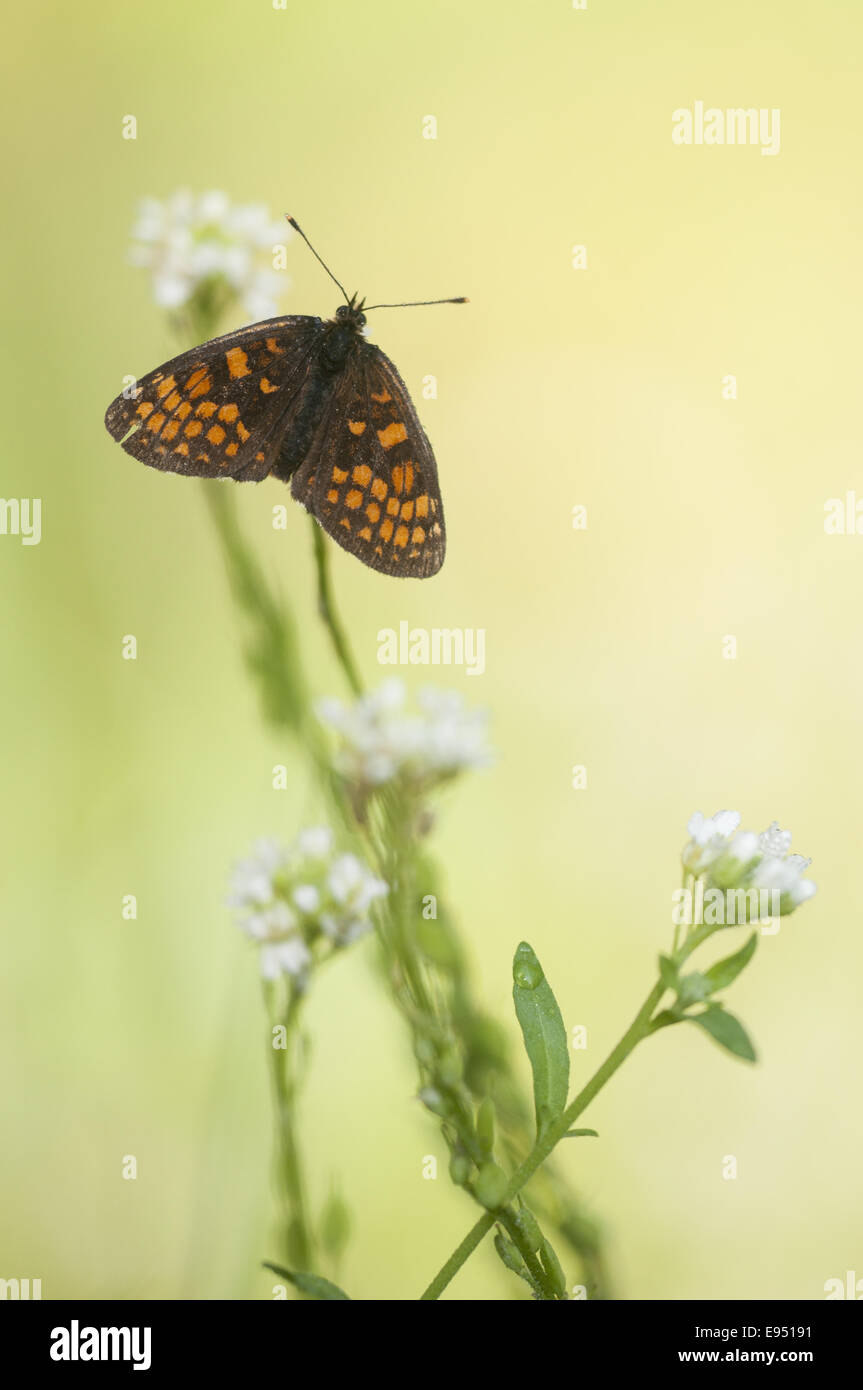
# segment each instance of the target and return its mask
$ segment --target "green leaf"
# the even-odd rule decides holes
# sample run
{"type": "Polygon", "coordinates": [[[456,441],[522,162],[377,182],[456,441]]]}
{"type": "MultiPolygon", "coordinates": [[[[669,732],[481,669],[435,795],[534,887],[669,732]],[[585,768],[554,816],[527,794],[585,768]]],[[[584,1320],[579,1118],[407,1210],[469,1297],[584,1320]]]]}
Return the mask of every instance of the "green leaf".
{"type": "Polygon", "coordinates": [[[736,953],[717,962],[705,971],[704,975],[710,985],[710,992],[712,993],[725,988],[732,983],[750,961],[755,953],[758,941],[758,932],[753,932],[746,944],[736,953]]]}
{"type": "Polygon", "coordinates": [[[659,960],[659,968],[660,978],[662,983],[666,989],[676,990],[678,981],[678,968],[670,958],[660,953],[659,960]]]}
{"type": "Polygon", "coordinates": [[[563,1136],[564,1138],[581,1137],[599,1137],[598,1132],[592,1129],[586,1128],[577,1128],[569,1131],[563,1136]]]}
{"type": "Polygon", "coordinates": [[[683,1021],[683,1016],[676,1009],[669,1010],[664,1010],[655,1016],[650,1025],[650,1032],[654,1032],[664,1027],[672,1025],[683,1021]]]}
{"type": "Polygon", "coordinates": [[[337,1286],[323,1277],[308,1273],[290,1271],[279,1265],[266,1261],[263,1266],[289,1282],[313,1299],[320,1301],[351,1301],[350,1296],[337,1286]]]}
{"type": "Polygon", "coordinates": [[[566,1031],[559,1008],[536,955],[528,943],[522,942],[516,951],[513,963],[513,995],[516,1013],[532,1070],[538,1136],[542,1135],[565,1108],[568,1093],[570,1060],[566,1031]]]}
{"type": "Polygon", "coordinates": [[[712,1006],[700,1014],[688,1015],[687,1020],[696,1024],[709,1034],[719,1045],[734,1055],[754,1063],[757,1059],[753,1045],[745,1029],[738,1019],[720,1006],[712,1006]]]}

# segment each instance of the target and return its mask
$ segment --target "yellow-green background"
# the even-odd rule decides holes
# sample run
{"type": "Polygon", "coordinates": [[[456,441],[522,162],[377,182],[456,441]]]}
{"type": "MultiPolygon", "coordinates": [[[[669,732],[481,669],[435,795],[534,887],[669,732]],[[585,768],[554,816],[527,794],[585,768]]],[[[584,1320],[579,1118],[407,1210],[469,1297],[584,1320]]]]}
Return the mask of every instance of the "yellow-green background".
{"type": "MultiPolygon", "coordinates": [[[[689,813],[736,806],[755,830],[777,817],[812,861],[819,895],[769,939],[732,996],[762,1052],[755,1070],[725,1057],[696,1030],[672,1030],[642,1048],[587,1115],[602,1135],[564,1154],[567,1170],[606,1229],[620,1297],[823,1297],[824,1280],[860,1268],[860,775],[862,538],[824,535],[823,501],[863,486],[860,464],[859,4],[590,0],[586,13],[556,3],[298,3],[91,4],[18,7],[2,57],[6,141],[2,495],[43,498],[42,545],[0,537],[3,595],[2,1277],[42,1277],[44,1297],[269,1297],[269,1116],[256,959],[222,907],[228,866],[261,833],[291,834],[317,810],[300,764],[288,792],[271,791],[270,767],[290,754],[264,727],[239,655],[239,628],[198,484],[140,468],[104,434],[102,413],[123,382],[173,353],[174,342],[125,246],[137,198],[213,188],[296,215],[350,288],[385,299],[468,293],[471,307],[381,313],[373,330],[418,397],[423,374],[438,375],[440,399],[419,404],[438,457],[447,508],[450,556],[440,577],[419,585],[378,577],[339,553],[334,573],[366,679],[377,680],[376,630],[399,622],[487,629],[488,673],[424,672],[490,709],[498,762],[447,794],[435,840],[487,1005],[509,1019],[511,950],[526,935],[539,952],[569,1023],[588,1026],[590,1050],[574,1055],[574,1080],[585,1079],[634,1012],[669,936],[669,903],[689,813]],[[782,152],[672,146],[671,112],[695,102],[782,108],[782,152]],[[571,244],[587,244],[589,270],[570,269],[571,244]],[[572,764],[588,765],[588,790],[570,789],[572,764]],[[138,636],[138,661],[120,660],[123,634],[138,636]],[[124,893],[138,895],[138,921],[120,919],[124,893]],[[739,400],[720,399],[724,374],[738,375],[739,400]],[[570,529],[574,504],[588,506],[588,532],[570,529]],[[138,1156],[138,1181],[121,1180],[122,1155],[138,1156]],[[723,1155],[738,1157],[738,1181],[721,1180],[723,1155]],[[123,115],[138,117],[138,140],[121,139],[123,115]],[[438,117],[438,140],[420,138],[424,115],[438,117]],[[724,635],[737,636],[738,659],[722,660],[724,635]]],[[[433,1124],[410,1099],[415,1079],[402,1032],[370,969],[369,942],[323,978],[310,1006],[316,1049],[304,1119],[316,1198],[339,1172],[357,1222],[342,1281],[360,1297],[414,1298],[474,1218],[467,1197],[420,1175],[423,1155],[444,1153],[433,1124]]],[[[307,519],[293,507],[287,533],[270,528],[278,484],[242,489],[241,514],[268,571],[300,611],[316,690],[337,690],[338,676],[316,627],[307,519]]],[[[313,258],[294,240],[284,311],[330,314],[337,298],[313,258]]],[[[508,1277],[483,1250],[449,1290],[461,1298],[514,1297],[508,1277]]]]}

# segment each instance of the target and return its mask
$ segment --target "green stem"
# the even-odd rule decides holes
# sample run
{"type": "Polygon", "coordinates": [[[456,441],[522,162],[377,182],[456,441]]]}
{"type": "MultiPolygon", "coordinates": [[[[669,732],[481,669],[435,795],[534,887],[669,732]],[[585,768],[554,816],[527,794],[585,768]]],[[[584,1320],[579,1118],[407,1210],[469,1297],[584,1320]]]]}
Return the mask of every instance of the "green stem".
{"type": "MultiPolygon", "coordinates": [[[[297,1083],[295,1061],[301,999],[292,989],[288,1005],[279,1021],[285,1030],[285,1048],[274,1048],[270,1039],[277,1140],[278,1173],[286,1201],[287,1215],[284,1243],[286,1256],[293,1266],[304,1271],[312,1270],[313,1246],[301,1159],[296,1134],[296,1105],[297,1083]]],[[[273,995],[270,991],[270,1018],[277,1018],[277,1013],[272,1007],[273,995]]]]}
{"type": "Polygon", "coordinates": [[[310,518],[312,530],[318,585],[318,605],[319,613],[329,631],[335,652],[353,694],[359,697],[363,692],[363,688],[348,641],[337,611],[330,578],[328,546],[324,532],[314,518],[310,518]]]}
{"type": "MultiPolygon", "coordinates": [[[[657,981],[632,1023],[587,1084],[554,1124],[537,1141],[528,1157],[512,1177],[502,1197],[500,1207],[506,1207],[518,1194],[605,1084],[648,1032],[651,1018],[665,991],[664,985],[657,981]]],[[[483,1215],[450,1257],[421,1297],[424,1302],[437,1299],[498,1218],[493,1211],[483,1215]]]]}

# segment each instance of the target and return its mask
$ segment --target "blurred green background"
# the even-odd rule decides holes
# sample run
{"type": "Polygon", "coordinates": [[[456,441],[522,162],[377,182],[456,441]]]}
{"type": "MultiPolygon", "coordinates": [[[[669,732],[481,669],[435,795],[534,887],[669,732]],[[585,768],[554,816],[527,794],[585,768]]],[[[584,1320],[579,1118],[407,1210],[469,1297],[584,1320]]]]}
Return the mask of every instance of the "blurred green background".
{"type": "MultiPolygon", "coordinates": [[[[18,8],[3,53],[7,277],[2,495],[44,499],[41,545],[0,537],[3,592],[4,938],[0,1007],[3,1147],[2,1277],[42,1277],[44,1297],[268,1297],[270,1119],[257,962],[222,906],[230,864],[262,833],[292,834],[318,810],[301,764],[287,793],[271,790],[271,767],[291,754],[264,726],[240,657],[240,629],[199,485],[138,466],[104,432],[101,416],[127,374],[148,371],[176,349],[143,273],[127,264],[127,237],[138,198],[214,188],[296,215],[347,287],[385,300],[467,293],[471,306],[377,315],[372,335],[398,363],[436,447],[447,509],[449,560],[431,583],[389,581],[336,554],[334,577],[366,679],[378,680],[376,631],[399,623],[487,629],[487,674],[410,671],[407,679],[450,684],[490,710],[497,762],[447,794],[435,838],[486,1005],[511,1021],[511,951],[527,935],[542,958],[569,1025],[586,1024],[590,1049],[574,1054],[574,1082],[586,1080],[639,1004],[670,934],[670,898],[690,812],[736,806],[756,831],[776,817],[812,861],[819,896],[768,938],[732,997],[762,1054],[757,1069],[727,1059],[695,1029],[665,1033],[643,1047],[584,1117],[602,1136],[563,1155],[567,1171],[605,1230],[621,1298],[823,1297],[824,1281],[862,1267],[859,1173],[861,711],[860,537],[825,535],[823,503],[861,485],[859,413],[861,14],[857,3],[604,3],[346,3],[83,4],[18,8]],[[782,152],[672,146],[671,112],[694,103],[782,108],[782,152]],[[138,1181],[121,1180],[122,1155],[138,1156],[138,1181]],[[125,893],[138,895],[138,921],[120,918],[125,893]],[[138,661],[120,659],[125,633],[138,637],[138,661]],[[438,375],[439,399],[421,401],[425,374],[438,375]],[[571,268],[572,244],[587,245],[588,269],[571,268]],[[587,790],[570,788],[574,763],[587,765],[587,790]],[[736,374],[739,399],[722,400],[721,379],[736,374]],[[573,505],[588,507],[588,530],[572,530],[573,505]],[[137,116],[138,140],[121,139],[122,117],[137,116]],[[725,1154],[738,1157],[739,1179],[722,1181],[725,1154]],[[425,115],[437,116],[438,140],[421,138],[425,115]],[[737,660],[722,659],[724,635],[737,637],[737,660]]],[[[434,1125],[411,1099],[415,1077],[401,1028],[376,981],[368,942],[324,976],[310,1006],[316,1049],[304,1116],[316,1198],[338,1172],[357,1221],[341,1282],[362,1297],[415,1298],[475,1218],[467,1197],[421,1175],[424,1154],[445,1155],[434,1125]]],[[[340,689],[315,613],[308,522],[295,507],[286,533],[270,526],[278,483],[240,491],[241,518],[270,576],[297,606],[317,692],[340,689]]],[[[296,238],[284,311],[330,315],[338,296],[296,238]]],[[[481,1249],[447,1292],[459,1298],[512,1298],[510,1277],[481,1249]]]]}

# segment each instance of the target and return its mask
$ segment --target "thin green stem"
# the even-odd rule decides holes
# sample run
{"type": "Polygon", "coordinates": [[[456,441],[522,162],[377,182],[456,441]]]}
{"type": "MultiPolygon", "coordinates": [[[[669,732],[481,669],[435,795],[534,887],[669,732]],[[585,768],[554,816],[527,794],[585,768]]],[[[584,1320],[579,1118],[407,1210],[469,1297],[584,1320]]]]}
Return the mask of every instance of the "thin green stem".
{"type": "Polygon", "coordinates": [[[318,611],[329,632],[335,652],[353,694],[359,697],[363,692],[363,688],[344,628],[338,615],[330,578],[328,545],[324,532],[314,518],[309,519],[312,528],[318,587],[318,611]]]}
{"type": "Polygon", "coordinates": [[[313,1238],[311,1233],[302,1163],[297,1140],[296,1103],[297,1088],[296,1061],[301,1002],[300,998],[292,989],[286,1008],[280,1013],[272,1008],[274,992],[269,989],[270,1019],[276,1018],[285,1029],[284,1048],[277,1048],[270,1037],[271,1068],[275,1103],[278,1175],[286,1202],[286,1217],[283,1243],[287,1257],[294,1266],[306,1271],[312,1270],[313,1261],[313,1238]]]}
{"type": "MultiPolygon", "coordinates": [[[[657,981],[630,1026],[579,1094],[536,1143],[528,1156],[512,1177],[502,1197],[500,1206],[505,1207],[514,1199],[610,1078],[648,1032],[651,1018],[665,991],[664,985],[657,981]]],[[[495,1212],[487,1212],[480,1218],[422,1295],[422,1301],[436,1300],[492,1226],[496,1218],[495,1212]]]]}

